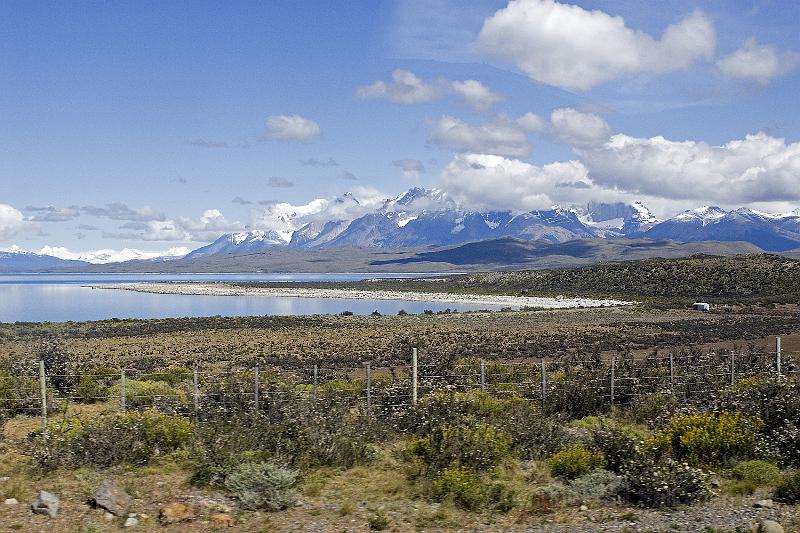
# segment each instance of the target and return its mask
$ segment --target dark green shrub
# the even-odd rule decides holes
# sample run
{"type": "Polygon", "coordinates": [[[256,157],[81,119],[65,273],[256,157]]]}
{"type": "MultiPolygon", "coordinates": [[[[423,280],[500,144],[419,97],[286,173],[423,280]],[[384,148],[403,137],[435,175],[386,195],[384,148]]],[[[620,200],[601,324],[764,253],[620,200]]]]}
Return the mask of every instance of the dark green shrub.
{"type": "Polygon", "coordinates": [[[76,387],[75,391],[75,395],[79,401],[86,403],[93,403],[99,401],[106,401],[109,397],[109,391],[116,381],[120,379],[120,372],[114,368],[108,367],[95,367],[82,374],[76,387]]]}
{"type": "Polygon", "coordinates": [[[174,387],[182,383],[191,381],[193,378],[193,372],[185,367],[179,366],[172,366],[163,370],[147,374],[141,377],[141,381],[159,381],[167,383],[172,387],[174,387]]]}
{"type": "MultiPolygon", "coordinates": [[[[188,397],[186,391],[170,386],[166,381],[143,381],[127,379],[125,384],[126,390],[126,406],[133,409],[149,407],[158,409],[167,412],[176,412],[188,409],[188,397]]],[[[108,397],[120,398],[122,390],[121,383],[117,382],[108,391],[108,397]]]]}
{"type": "Polygon", "coordinates": [[[183,417],[167,415],[156,411],[143,411],[107,414],[89,420],[71,419],[50,424],[45,435],[40,430],[29,435],[28,450],[37,468],[46,472],[63,466],[72,467],[91,465],[106,467],[122,464],[144,464],[155,456],[162,455],[186,446],[192,437],[193,424],[183,417]]]}
{"type": "Polygon", "coordinates": [[[389,518],[381,511],[379,511],[374,514],[368,518],[367,524],[370,530],[377,531],[382,531],[388,529],[389,525],[389,518]]]}
{"type": "Polygon", "coordinates": [[[755,453],[759,430],[764,426],[760,418],[746,415],[738,412],[723,411],[719,413],[697,413],[672,417],[666,427],[655,439],[655,445],[664,450],[671,450],[676,459],[685,461],[692,465],[722,466],[753,457],[755,453]]]}
{"type": "Polygon", "coordinates": [[[626,463],[637,457],[640,453],[641,440],[637,438],[634,434],[621,428],[612,426],[603,429],[599,429],[592,432],[592,447],[600,451],[603,455],[605,459],[607,469],[618,474],[622,473],[626,463]]]}
{"type": "Polygon", "coordinates": [[[634,461],[630,461],[626,466],[622,481],[621,492],[624,498],[631,502],[649,507],[669,507],[681,504],[688,504],[708,499],[712,494],[709,482],[710,475],[685,463],[678,462],[671,459],[659,462],[649,455],[642,455],[634,461]]]}
{"type": "Polygon", "coordinates": [[[774,492],[774,496],[776,500],[786,503],[795,504],[800,503],[800,469],[787,474],[783,477],[776,487],[774,492]]]}
{"type": "Polygon", "coordinates": [[[40,408],[41,404],[38,381],[33,378],[25,376],[2,372],[0,375],[0,420],[7,418],[11,418],[18,414],[29,414],[37,412],[40,408]]]}
{"type": "Polygon", "coordinates": [[[470,425],[466,424],[434,428],[429,435],[412,440],[408,447],[410,455],[420,460],[426,472],[435,473],[451,466],[462,467],[476,472],[485,471],[496,466],[512,454],[512,442],[507,435],[484,423],[477,423],[470,425]]]}
{"type": "Polygon", "coordinates": [[[442,469],[433,479],[431,485],[431,497],[438,501],[452,501],[457,507],[468,510],[476,510],[484,506],[487,501],[487,489],[480,477],[469,469],[459,466],[442,469]]]}
{"type": "Polygon", "coordinates": [[[757,484],[770,484],[776,481],[780,476],[780,471],[778,467],[772,463],[761,460],[750,460],[738,463],[732,470],[733,477],[738,480],[745,481],[757,484]]]}
{"type": "Polygon", "coordinates": [[[245,509],[275,511],[285,509],[293,503],[292,488],[296,482],[297,472],[288,468],[265,462],[251,463],[246,462],[235,467],[225,478],[225,486],[228,490],[236,495],[245,509]]]}
{"type": "Polygon", "coordinates": [[[548,461],[553,475],[557,477],[562,477],[568,479],[574,479],[587,474],[592,470],[603,467],[605,463],[603,456],[598,452],[580,447],[575,447],[563,450],[553,455],[548,461]]]}

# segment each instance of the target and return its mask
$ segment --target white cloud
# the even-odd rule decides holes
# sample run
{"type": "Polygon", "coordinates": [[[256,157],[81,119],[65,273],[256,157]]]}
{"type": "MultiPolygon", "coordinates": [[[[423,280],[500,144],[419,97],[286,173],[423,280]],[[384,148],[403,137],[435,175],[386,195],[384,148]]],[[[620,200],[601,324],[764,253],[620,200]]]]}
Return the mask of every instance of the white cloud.
{"type": "Polygon", "coordinates": [[[401,169],[403,176],[407,179],[415,179],[419,177],[419,174],[425,171],[424,165],[421,160],[411,159],[393,160],[392,165],[401,169]]]}
{"type": "Polygon", "coordinates": [[[800,66],[800,54],[794,53],[779,53],[774,47],[767,45],[760,45],[754,37],[746,40],[742,47],[717,61],[717,66],[724,75],[734,78],[752,80],[765,86],[773,78],[781,74],[785,74],[800,66]]]}
{"type": "Polygon", "coordinates": [[[7,239],[25,230],[32,228],[32,224],[26,220],[22,212],[9,205],[0,203],[0,239],[7,239]]]}
{"type": "Polygon", "coordinates": [[[800,200],[798,181],[800,174],[800,143],[787,144],[783,139],[772,137],[764,133],[756,133],[739,140],[733,140],[721,146],[713,146],[701,141],[672,141],[659,136],[651,138],[637,138],[621,134],[614,135],[604,144],[576,149],[588,168],[595,183],[635,193],[642,193],[670,199],[691,199],[698,202],[728,205],[756,202],[783,202],[800,200]]]}
{"type": "Polygon", "coordinates": [[[503,98],[478,80],[450,81],[441,77],[429,82],[424,81],[411,71],[397,69],[392,72],[392,79],[388,81],[378,80],[369,85],[358,87],[355,93],[357,98],[364,99],[378,99],[385,100],[398,104],[411,105],[434,102],[452,94],[458,95],[471,108],[477,112],[485,112],[503,98]]]}
{"type": "Polygon", "coordinates": [[[502,99],[502,97],[477,80],[466,80],[464,81],[453,81],[451,85],[453,91],[460,95],[469,106],[474,110],[478,112],[485,112],[502,99]]]}
{"type": "Polygon", "coordinates": [[[55,247],[47,245],[42,248],[37,253],[56,257],[68,260],[77,260],[86,261],[92,263],[101,264],[126,261],[138,259],[150,259],[162,257],[183,257],[191,251],[188,247],[175,247],[159,251],[144,251],[133,248],[124,248],[120,250],[112,249],[105,249],[81,251],[73,251],[65,247],[55,247]]]}
{"type": "Polygon", "coordinates": [[[521,128],[527,132],[541,132],[547,130],[547,123],[542,117],[531,112],[529,112],[518,118],[516,122],[521,128]]]}
{"type": "Polygon", "coordinates": [[[132,208],[123,203],[117,202],[107,204],[103,207],[93,206],[85,206],[79,209],[83,212],[96,217],[108,218],[112,220],[127,221],[139,221],[144,222],[149,221],[166,220],[164,214],[153,209],[148,206],[140,208],[132,208]]]}
{"type": "Polygon", "coordinates": [[[223,233],[244,230],[244,225],[240,222],[227,220],[219,209],[207,209],[199,218],[181,217],[175,219],[155,220],[142,223],[131,223],[121,226],[121,230],[132,230],[134,231],[108,232],[103,233],[103,238],[124,239],[163,242],[206,242],[216,239],[223,233]]]}
{"type": "Polygon", "coordinates": [[[600,117],[594,114],[580,112],[572,108],[559,108],[552,111],[551,116],[552,132],[554,137],[563,142],[577,147],[592,146],[603,143],[609,139],[611,131],[607,123],[600,117]]]}
{"type": "Polygon", "coordinates": [[[317,138],[321,135],[321,127],[314,121],[296,114],[291,115],[281,115],[268,117],[266,122],[269,137],[278,140],[290,141],[309,142],[317,138]]]}
{"type": "Polygon", "coordinates": [[[430,102],[442,98],[446,83],[443,79],[432,83],[426,83],[410,71],[395,69],[392,74],[392,80],[388,82],[378,80],[367,86],[357,87],[356,96],[362,99],[384,99],[394,103],[410,105],[430,102]]]}
{"type": "Polygon", "coordinates": [[[491,154],[503,156],[522,157],[529,155],[532,149],[526,131],[515,121],[503,116],[497,117],[494,121],[475,126],[470,125],[456,118],[449,116],[444,116],[432,123],[428,141],[432,143],[448,147],[457,152],[465,152],[491,154]]]}
{"type": "Polygon", "coordinates": [[[478,38],[478,49],[488,54],[513,63],[534,81],[568,89],[586,90],[626,74],[657,73],[685,69],[699,59],[711,60],[716,42],[714,27],[702,12],[696,11],[675,24],[668,26],[660,39],[627,27],[622,17],[610,15],[600,10],[589,11],[575,5],[558,3],[553,0],[512,0],[508,5],[485,20],[478,38]]]}
{"type": "Polygon", "coordinates": [[[471,208],[525,211],[536,209],[546,209],[555,203],[555,193],[560,185],[587,181],[587,171],[580,161],[556,162],[539,167],[519,160],[484,154],[458,154],[444,169],[441,179],[442,187],[460,203],[471,208]]]}

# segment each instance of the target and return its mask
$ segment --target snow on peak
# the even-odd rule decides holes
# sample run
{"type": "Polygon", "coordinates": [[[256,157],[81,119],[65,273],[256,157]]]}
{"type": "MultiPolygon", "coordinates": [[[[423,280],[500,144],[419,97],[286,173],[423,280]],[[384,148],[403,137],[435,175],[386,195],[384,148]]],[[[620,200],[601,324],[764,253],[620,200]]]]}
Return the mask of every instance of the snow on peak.
{"type": "Polygon", "coordinates": [[[66,260],[78,260],[98,264],[121,262],[133,260],[147,260],[165,258],[179,258],[188,254],[191,250],[185,247],[174,247],[164,251],[144,251],[132,248],[124,248],[120,250],[108,249],[103,249],[88,251],[72,251],[65,247],[57,247],[46,245],[37,254],[55,257],[66,260]]]}
{"type": "Polygon", "coordinates": [[[687,221],[697,221],[701,222],[703,226],[716,222],[725,217],[728,213],[722,209],[716,206],[702,206],[702,207],[691,210],[684,211],[675,217],[676,220],[687,221]]]}

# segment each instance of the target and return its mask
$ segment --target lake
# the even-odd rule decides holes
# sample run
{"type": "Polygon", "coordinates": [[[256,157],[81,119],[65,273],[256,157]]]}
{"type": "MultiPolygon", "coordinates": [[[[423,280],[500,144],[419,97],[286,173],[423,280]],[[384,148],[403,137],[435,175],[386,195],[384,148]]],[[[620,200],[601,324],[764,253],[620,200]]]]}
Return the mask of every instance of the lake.
{"type": "MultiPolygon", "coordinates": [[[[357,281],[376,277],[389,278],[410,278],[432,276],[437,274],[384,274],[345,273],[341,274],[16,274],[0,275],[0,322],[56,322],[98,320],[113,318],[167,318],[171,317],[287,315],[337,314],[345,310],[364,315],[377,311],[383,314],[395,314],[402,309],[410,313],[420,313],[427,309],[437,311],[456,307],[452,304],[415,301],[282,297],[212,296],[140,293],[131,291],[94,289],[84,286],[112,283],[167,281],[267,281],[271,282],[308,281],[357,281]]],[[[486,305],[475,306],[459,305],[458,310],[471,310],[492,308],[486,305]]]]}

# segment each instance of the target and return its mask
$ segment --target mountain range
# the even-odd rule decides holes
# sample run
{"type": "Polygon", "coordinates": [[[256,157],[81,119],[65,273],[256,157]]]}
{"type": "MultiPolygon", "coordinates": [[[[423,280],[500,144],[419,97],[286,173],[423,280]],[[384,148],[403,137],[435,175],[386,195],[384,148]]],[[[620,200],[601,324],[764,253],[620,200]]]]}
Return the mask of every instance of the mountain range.
{"type": "Polygon", "coordinates": [[[256,253],[278,247],[313,249],[356,247],[391,249],[450,245],[506,237],[551,243],[561,243],[578,239],[615,238],[666,240],[682,242],[709,241],[745,241],[767,251],[786,251],[800,247],[800,209],[788,213],[768,214],[745,208],[728,211],[711,206],[686,211],[666,220],[658,220],[644,204],[604,203],[594,202],[578,207],[553,206],[549,209],[518,213],[491,210],[479,211],[463,209],[443,191],[416,187],[374,206],[366,206],[350,193],[328,204],[317,203],[318,209],[309,209],[315,202],[295,209],[288,204],[276,204],[259,222],[271,229],[225,234],[211,244],[192,251],[186,258],[208,257],[212,255],[256,253]]]}
{"type": "MultiPolygon", "coordinates": [[[[0,272],[91,269],[118,270],[117,265],[139,271],[171,271],[174,267],[192,271],[192,265],[237,267],[241,262],[232,258],[259,255],[271,265],[301,265],[303,261],[327,263],[326,257],[336,257],[332,263],[341,264],[349,254],[360,258],[351,264],[378,265],[381,260],[379,252],[392,254],[391,260],[425,257],[424,252],[439,253],[436,259],[500,249],[531,257],[542,254],[550,256],[562,253],[545,246],[569,243],[561,247],[570,258],[585,240],[626,241],[617,247],[605,245],[604,250],[614,250],[611,255],[625,257],[632,248],[637,254],[648,251],[640,242],[709,243],[704,247],[694,247],[695,253],[728,253],[739,248],[747,253],[764,251],[800,254],[800,209],[776,215],[743,208],[728,211],[712,205],[682,212],[663,221],[657,218],[640,202],[631,204],[591,202],[582,206],[561,207],[518,213],[507,211],[464,209],[442,190],[415,187],[394,198],[382,200],[360,199],[350,192],[333,200],[318,199],[300,207],[281,202],[269,206],[257,222],[258,230],[224,234],[212,243],[193,250],[183,257],[170,256],[161,258],[132,256],[133,261],[117,262],[82,257],[77,261],[17,250],[0,253],[0,272]],[[481,247],[465,246],[453,253],[452,247],[485,241],[492,243],[481,247]],[[749,247],[720,247],[717,243],[746,243],[749,247]]],[[[470,257],[460,257],[454,264],[470,264],[470,257]]],[[[471,264],[486,264],[486,259],[476,258],[471,264]]],[[[249,268],[257,269],[257,262],[248,261],[249,268]]],[[[691,249],[683,246],[681,254],[691,249]]]]}

